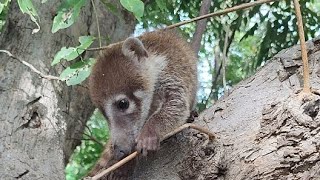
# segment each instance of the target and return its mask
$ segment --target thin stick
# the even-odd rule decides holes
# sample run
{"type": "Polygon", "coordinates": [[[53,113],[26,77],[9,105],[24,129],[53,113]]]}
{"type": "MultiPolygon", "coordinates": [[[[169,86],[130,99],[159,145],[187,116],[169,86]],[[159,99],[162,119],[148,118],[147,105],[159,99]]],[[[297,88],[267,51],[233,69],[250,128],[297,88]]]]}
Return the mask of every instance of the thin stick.
{"type": "Polygon", "coordinates": [[[12,54],[12,53],[6,50],[0,50],[0,52],[5,53],[10,57],[18,61],[28,67],[34,72],[40,76],[42,78],[44,78],[50,80],[60,80],[59,77],[54,76],[50,75],[46,75],[41,72],[32,65],[29,63],[20,59],[12,54]]]}
{"type": "Polygon", "coordinates": [[[91,1],[93,8],[96,20],[97,26],[98,35],[99,43],[99,47],[103,46],[102,45],[101,40],[101,36],[100,32],[99,23],[97,12],[95,5],[93,0],[91,0],[91,1]]]}
{"type": "Polygon", "coordinates": [[[229,27],[227,26],[223,29],[225,29],[225,38],[224,43],[222,62],[222,69],[223,79],[224,95],[228,94],[227,93],[226,75],[226,69],[227,53],[228,40],[229,32],[229,27]]]}
{"type": "Polygon", "coordinates": [[[105,175],[115,170],[131,160],[135,158],[138,154],[138,152],[136,151],[134,152],[118,162],[107,169],[98,174],[91,178],[90,177],[84,178],[87,179],[94,180],[98,180],[105,175]]]}
{"type": "Polygon", "coordinates": [[[262,4],[277,1],[279,0],[259,0],[257,1],[246,3],[229,8],[208,14],[201,16],[188,20],[177,23],[169,26],[165,27],[165,29],[169,29],[184,25],[192,22],[200,20],[206,18],[211,17],[218,16],[229,13],[235,11],[249,8],[253,6],[256,6],[262,4]]]}
{"type": "Polygon", "coordinates": [[[124,41],[118,41],[120,42],[113,43],[106,46],[99,47],[95,48],[89,48],[85,50],[87,51],[97,51],[106,49],[118,44],[122,43],[124,41]]]}
{"type": "Polygon", "coordinates": [[[215,138],[215,134],[204,128],[196,125],[192,123],[187,123],[181,126],[169,133],[164,136],[161,140],[162,141],[167,139],[175,134],[176,134],[181,131],[185,129],[190,128],[197,130],[208,135],[210,140],[213,140],[215,138]]]}
{"type": "MultiPolygon", "coordinates": [[[[188,20],[184,21],[171,25],[168,26],[162,29],[170,29],[187,24],[192,22],[201,20],[206,18],[218,16],[232,12],[239,10],[246,9],[255,6],[276,1],[280,1],[278,0],[259,0],[257,1],[256,1],[248,3],[244,3],[240,5],[229,8],[215,12],[201,16],[188,20]]],[[[102,46],[104,47],[94,48],[90,48],[86,50],[88,51],[94,51],[106,49],[110,46],[102,46]]]]}
{"type": "MultiPolygon", "coordinates": [[[[87,177],[84,179],[93,180],[97,180],[109,173],[116,169],[120,167],[129,161],[135,158],[138,154],[137,150],[113,165],[100,173],[92,177],[87,177]]],[[[204,128],[191,123],[188,123],[181,126],[169,133],[164,136],[161,140],[162,141],[185,129],[190,128],[197,130],[208,135],[210,140],[212,140],[216,137],[215,134],[204,128]]]]}
{"type": "Polygon", "coordinates": [[[309,72],[308,61],[306,46],[304,32],[302,18],[299,1],[298,0],[294,0],[294,4],[297,20],[299,37],[300,39],[301,52],[303,64],[303,82],[304,80],[303,87],[303,92],[307,93],[311,93],[309,72]]]}

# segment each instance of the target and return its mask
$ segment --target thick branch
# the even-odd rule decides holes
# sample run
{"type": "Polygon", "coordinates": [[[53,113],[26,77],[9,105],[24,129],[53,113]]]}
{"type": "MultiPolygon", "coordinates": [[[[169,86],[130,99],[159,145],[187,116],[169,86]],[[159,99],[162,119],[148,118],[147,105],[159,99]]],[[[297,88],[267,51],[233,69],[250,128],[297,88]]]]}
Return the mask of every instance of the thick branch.
{"type": "MultiPolygon", "coordinates": [[[[136,157],[139,153],[136,151],[135,151],[123,159],[118,162],[107,169],[98,174],[93,177],[86,177],[85,180],[97,180],[109,173],[115,170],[123,165],[136,157]]],[[[206,129],[203,128],[191,123],[188,123],[183,125],[169,133],[164,136],[161,140],[162,141],[167,139],[177,133],[180,132],[185,129],[190,128],[197,130],[208,135],[210,140],[212,140],[216,137],[215,134],[206,129]]]]}

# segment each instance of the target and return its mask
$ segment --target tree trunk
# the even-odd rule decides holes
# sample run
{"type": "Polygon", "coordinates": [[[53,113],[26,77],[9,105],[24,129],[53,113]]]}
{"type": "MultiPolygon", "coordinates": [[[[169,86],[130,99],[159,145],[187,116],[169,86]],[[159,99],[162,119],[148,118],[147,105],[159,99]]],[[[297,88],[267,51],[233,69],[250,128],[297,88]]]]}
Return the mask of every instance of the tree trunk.
{"type": "MultiPolygon", "coordinates": [[[[169,180],[184,179],[195,179],[199,180],[224,179],[232,180],[247,179],[320,179],[320,116],[318,112],[320,108],[320,97],[318,92],[305,98],[296,92],[302,88],[302,67],[300,46],[295,46],[289,49],[283,50],[261,68],[256,74],[237,85],[228,96],[223,98],[201,114],[196,123],[208,128],[218,136],[213,142],[209,142],[207,136],[194,130],[187,130],[162,143],[161,150],[152,157],[141,158],[139,167],[135,174],[136,179],[144,180],[151,179],[165,179],[169,180]]],[[[311,82],[313,89],[320,89],[320,40],[308,41],[308,49],[310,68],[311,82]]]]}
{"type": "MultiPolygon", "coordinates": [[[[94,109],[90,101],[86,83],[78,86],[69,87],[63,82],[41,78],[27,67],[3,53],[0,53],[0,149],[0,179],[60,179],[65,179],[64,170],[65,164],[81,138],[84,125],[94,109]]],[[[9,51],[17,57],[28,62],[45,74],[58,75],[63,70],[63,66],[59,65],[54,67],[49,66],[54,56],[63,46],[78,46],[78,36],[89,35],[97,36],[97,25],[95,15],[90,0],[82,9],[78,20],[70,27],[53,34],[51,32],[52,21],[58,6],[61,2],[56,0],[52,0],[42,4],[38,1],[33,1],[40,17],[41,32],[31,35],[32,30],[35,26],[28,15],[21,13],[16,1],[12,1],[6,26],[0,37],[0,49],[9,51]]],[[[135,23],[133,16],[122,9],[119,1],[115,0],[111,3],[116,4],[119,11],[117,15],[107,12],[104,5],[97,1],[95,3],[100,24],[100,29],[104,44],[106,44],[105,39],[109,39],[108,43],[120,41],[133,32],[135,23]]]]}

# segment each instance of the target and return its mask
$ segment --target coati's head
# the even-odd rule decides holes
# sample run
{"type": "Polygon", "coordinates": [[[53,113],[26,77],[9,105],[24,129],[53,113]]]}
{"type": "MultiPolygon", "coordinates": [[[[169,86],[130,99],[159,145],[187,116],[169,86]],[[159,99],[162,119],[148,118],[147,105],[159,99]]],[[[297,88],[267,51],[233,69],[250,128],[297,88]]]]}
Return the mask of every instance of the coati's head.
{"type": "Polygon", "coordinates": [[[101,111],[107,119],[109,125],[111,138],[114,148],[115,157],[119,159],[133,151],[135,147],[135,139],[147,119],[153,95],[154,87],[160,72],[166,65],[165,57],[152,52],[148,52],[142,42],[136,38],[128,38],[121,44],[110,46],[98,60],[93,69],[90,78],[90,94],[93,102],[101,111]]]}

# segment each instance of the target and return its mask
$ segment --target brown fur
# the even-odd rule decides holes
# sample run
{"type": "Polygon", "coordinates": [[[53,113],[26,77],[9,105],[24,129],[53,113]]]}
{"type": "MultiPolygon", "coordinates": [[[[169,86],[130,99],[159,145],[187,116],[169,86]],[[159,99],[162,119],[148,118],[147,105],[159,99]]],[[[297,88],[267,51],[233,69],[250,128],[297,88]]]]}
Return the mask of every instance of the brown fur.
{"type": "MultiPolygon", "coordinates": [[[[188,44],[172,31],[157,31],[143,34],[139,38],[143,44],[143,47],[133,39],[128,39],[125,44],[121,43],[116,44],[105,50],[103,55],[99,58],[93,69],[90,79],[90,92],[93,103],[98,107],[107,118],[110,114],[108,115],[105,102],[110,99],[119,94],[124,94],[136,107],[132,113],[124,115],[116,112],[112,112],[112,119],[108,119],[109,126],[114,128],[123,129],[123,132],[116,132],[117,135],[110,133],[112,142],[132,152],[137,148],[139,150],[156,150],[159,139],[169,132],[185,123],[191,111],[194,107],[197,87],[197,69],[196,65],[197,61],[196,56],[188,44]],[[148,64],[152,55],[166,57],[166,65],[162,71],[158,74],[155,82],[151,81],[152,74],[147,73],[154,73],[141,68],[144,64],[148,64]],[[152,100],[145,120],[139,119],[143,110],[143,101],[133,93],[140,89],[144,94],[152,93],[152,100]],[[143,121],[143,127],[134,127],[139,121],[143,121]],[[136,140],[137,145],[133,141],[136,140]]],[[[108,167],[118,160],[114,159],[113,147],[110,142],[106,147],[101,158],[95,168],[91,171],[92,176],[102,169],[108,167]]],[[[105,178],[106,179],[127,179],[132,172],[135,162],[130,162],[132,163],[124,166],[105,178]],[[128,174],[124,178],[123,174],[128,174]]],[[[114,107],[110,105],[108,107],[114,107]]]]}

